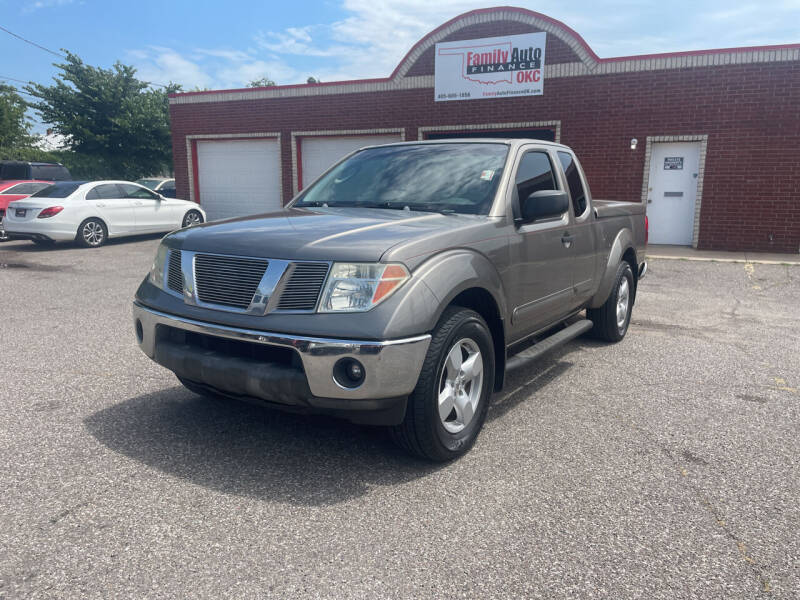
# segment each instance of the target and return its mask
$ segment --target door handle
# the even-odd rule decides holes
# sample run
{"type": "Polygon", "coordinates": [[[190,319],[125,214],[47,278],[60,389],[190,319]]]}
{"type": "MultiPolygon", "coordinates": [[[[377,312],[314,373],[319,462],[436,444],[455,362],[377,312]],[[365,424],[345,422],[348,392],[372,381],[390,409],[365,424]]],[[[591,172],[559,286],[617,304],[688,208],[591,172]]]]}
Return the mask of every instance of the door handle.
{"type": "Polygon", "coordinates": [[[568,233],[565,233],[561,238],[561,242],[566,248],[570,248],[572,243],[574,239],[574,237],[568,233]]]}
{"type": "Polygon", "coordinates": [[[137,206],[143,205],[142,204],[142,202],[140,201],[136,201],[133,203],[137,206]]]}
{"type": "Polygon", "coordinates": [[[106,204],[101,202],[99,202],[95,204],[97,207],[101,207],[101,208],[106,206],[106,204]]]}

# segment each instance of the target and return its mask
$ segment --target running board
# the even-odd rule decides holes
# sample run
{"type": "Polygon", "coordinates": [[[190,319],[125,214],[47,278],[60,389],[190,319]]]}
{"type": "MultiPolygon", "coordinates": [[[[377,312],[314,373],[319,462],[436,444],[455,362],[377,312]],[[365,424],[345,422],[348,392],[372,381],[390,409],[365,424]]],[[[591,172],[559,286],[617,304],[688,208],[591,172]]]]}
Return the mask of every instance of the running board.
{"type": "Polygon", "coordinates": [[[542,355],[575,338],[590,330],[593,326],[593,322],[587,319],[583,319],[574,323],[524,350],[524,359],[526,360],[538,358],[542,355]]]}

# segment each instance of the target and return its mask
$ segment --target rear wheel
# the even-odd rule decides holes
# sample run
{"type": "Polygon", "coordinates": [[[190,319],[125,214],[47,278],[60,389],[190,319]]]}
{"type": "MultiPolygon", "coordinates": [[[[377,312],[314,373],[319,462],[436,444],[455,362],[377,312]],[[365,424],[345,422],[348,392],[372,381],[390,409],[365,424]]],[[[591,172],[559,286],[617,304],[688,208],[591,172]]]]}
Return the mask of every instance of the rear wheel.
{"type": "Polygon", "coordinates": [[[628,263],[623,261],[618,267],[614,285],[608,299],[601,307],[593,309],[587,309],[587,316],[594,324],[592,332],[595,337],[610,342],[617,342],[623,339],[627,331],[630,322],[634,297],[634,280],[633,273],[628,263]]]}
{"type": "Polygon", "coordinates": [[[409,398],[404,421],[391,429],[392,438],[401,446],[415,455],[434,461],[447,461],[458,457],[467,452],[474,442],[485,421],[494,377],[495,360],[491,334],[483,318],[476,312],[460,307],[451,307],[446,310],[435,329],[417,385],[409,398]]]}
{"type": "Polygon", "coordinates": [[[82,222],[78,229],[78,233],[76,239],[79,245],[89,248],[100,247],[107,241],[107,229],[105,225],[100,219],[95,218],[91,218],[82,222]]]}
{"type": "Polygon", "coordinates": [[[202,214],[196,210],[191,210],[186,213],[183,219],[182,223],[182,227],[188,227],[194,225],[200,224],[204,222],[202,214]]]}

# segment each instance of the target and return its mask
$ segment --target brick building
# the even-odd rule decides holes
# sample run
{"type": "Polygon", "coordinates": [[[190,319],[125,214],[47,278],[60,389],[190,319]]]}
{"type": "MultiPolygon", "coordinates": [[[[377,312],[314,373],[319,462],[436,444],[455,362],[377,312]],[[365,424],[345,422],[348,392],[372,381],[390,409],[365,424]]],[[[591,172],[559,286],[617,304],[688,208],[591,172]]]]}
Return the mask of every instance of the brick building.
{"type": "Polygon", "coordinates": [[[270,211],[285,203],[340,156],[360,146],[393,141],[465,136],[528,137],[555,140],[573,147],[581,159],[595,197],[648,203],[652,242],[684,244],[706,249],[753,250],[797,253],[800,244],[800,45],[740,48],[600,59],[575,31],[549,17],[523,9],[506,7],[472,11],[450,20],[420,40],[387,78],[316,84],[183,93],[169,98],[178,196],[201,202],[213,218],[270,211]],[[441,102],[434,99],[434,55],[436,43],[545,32],[542,95],[441,102]]]}

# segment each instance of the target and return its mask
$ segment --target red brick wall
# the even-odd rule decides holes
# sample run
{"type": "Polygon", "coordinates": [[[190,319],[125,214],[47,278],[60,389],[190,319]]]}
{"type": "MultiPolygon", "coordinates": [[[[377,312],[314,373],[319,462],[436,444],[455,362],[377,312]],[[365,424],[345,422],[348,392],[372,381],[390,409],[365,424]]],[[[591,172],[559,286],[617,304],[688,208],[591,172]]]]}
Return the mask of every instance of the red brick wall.
{"type": "Polygon", "coordinates": [[[574,148],[582,160],[594,197],[641,201],[646,136],[693,134],[709,134],[698,247],[712,249],[799,252],[800,236],[800,63],[766,63],[549,79],[544,82],[544,96],[434,103],[432,89],[196,104],[171,105],[175,168],[179,197],[189,197],[185,136],[191,134],[281,132],[284,201],[292,196],[291,132],[321,129],[360,129],[405,127],[407,139],[416,139],[418,126],[561,120],[561,141],[574,148]],[[637,150],[632,152],[628,144],[633,136],[641,141],[637,150]]]}

